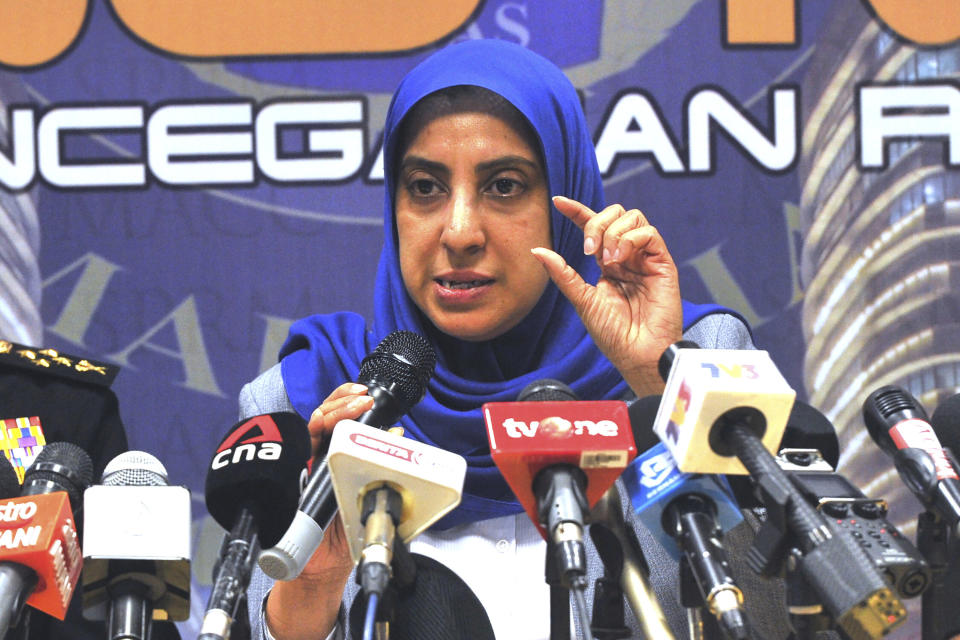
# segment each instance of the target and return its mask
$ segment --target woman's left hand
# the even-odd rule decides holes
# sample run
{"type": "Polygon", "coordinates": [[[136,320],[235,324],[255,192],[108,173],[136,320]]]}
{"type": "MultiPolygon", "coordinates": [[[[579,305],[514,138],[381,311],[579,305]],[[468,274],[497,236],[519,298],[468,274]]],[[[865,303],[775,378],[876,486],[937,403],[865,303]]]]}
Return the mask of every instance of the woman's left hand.
{"type": "Polygon", "coordinates": [[[584,253],[595,256],[601,269],[601,276],[596,286],[590,285],[558,254],[547,248],[536,248],[532,250],[562,293],[570,300],[596,344],[620,372],[633,391],[641,397],[662,392],[664,386],[657,369],[658,360],[667,347],[682,338],[682,311],[677,269],[662,237],[638,209],[626,210],[619,204],[609,206],[598,213],[572,199],[556,196],[553,200],[555,207],[584,231],[584,253]]]}

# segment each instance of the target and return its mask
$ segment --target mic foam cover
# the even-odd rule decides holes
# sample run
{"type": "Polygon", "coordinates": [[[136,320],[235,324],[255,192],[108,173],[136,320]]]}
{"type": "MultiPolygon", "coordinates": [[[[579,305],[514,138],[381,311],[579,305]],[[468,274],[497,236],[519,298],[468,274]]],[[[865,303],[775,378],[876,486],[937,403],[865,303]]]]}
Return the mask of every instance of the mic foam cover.
{"type": "Polygon", "coordinates": [[[660,443],[660,439],[653,430],[654,425],[662,398],[660,395],[651,395],[637,399],[628,405],[628,413],[636,447],[638,452],[644,452],[660,443]]]}
{"type": "Polygon", "coordinates": [[[835,469],[839,459],[839,441],[835,428],[823,413],[809,404],[796,399],[788,417],[786,426],[780,446],[781,450],[785,448],[800,448],[817,449],[828,464],[835,469]]]}
{"type": "Polygon", "coordinates": [[[955,456],[960,456],[960,394],[956,394],[940,402],[930,418],[930,422],[938,439],[943,447],[949,448],[955,456]]]}
{"type": "Polygon", "coordinates": [[[562,382],[554,379],[541,379],[530,383],[518,394],[517,401],[574,401],[579,400],[575,393],[569,386],[562,382]]]}
{"type": "Polygon", "coordinates": [[[277,412],[253,417],[234,425],[219,446],[208,469],[205,488],[205,499],[208,512],[225,529],[231,529],[244,509],[248,509],[254,517],[262,547],[271,547],[278,542],[294,517],[300,498],[301,478],[311,454],[311,443],[305,421],[297,414],[290,412],[277,412]]]}
{"type": "MultiPolygon", "coordinates": [[[[779,448],[817,449],[828,464],[835,470],[839,459],[839,442],[835,428],[823,413],[809,404],[796,399],[788,417],[787,424],[779,448]]],[[[728,476],[727,480],[740,507],[745,510],[763,506],[754,494],[754,485],[748,476],[728,476]]]]}
{"type": "Polygon", "coordinates": [[[21,491],[21,487],[14,468],[6,456],[0,456],[4,459],[0,464],[0,499],[12,498],[20,495],[21,491]]]}

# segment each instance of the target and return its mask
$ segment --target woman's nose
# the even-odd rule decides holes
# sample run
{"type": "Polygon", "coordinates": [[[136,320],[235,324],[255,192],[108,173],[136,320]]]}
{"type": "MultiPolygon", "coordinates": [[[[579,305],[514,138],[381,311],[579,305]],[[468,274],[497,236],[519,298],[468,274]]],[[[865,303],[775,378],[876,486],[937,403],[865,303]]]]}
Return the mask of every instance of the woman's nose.
{"type": "Polygon", "coordinates": [[[446,223],[441,239],[444,246],[451,251],[473,253],[483,247],[485,240],[479,204],[476,199],[469,194],[456,194],[451,200],[446,223]]]}

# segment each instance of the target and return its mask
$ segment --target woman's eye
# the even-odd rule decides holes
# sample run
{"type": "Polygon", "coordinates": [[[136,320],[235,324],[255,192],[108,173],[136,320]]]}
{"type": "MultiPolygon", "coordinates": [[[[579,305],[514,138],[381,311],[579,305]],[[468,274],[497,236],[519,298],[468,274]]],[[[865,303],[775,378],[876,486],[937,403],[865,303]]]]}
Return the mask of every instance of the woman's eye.
{"type": "Polygon", "coordinates": [[[411,182],[409,188],[412,194],[416,196],[428,196],[433,195],[436,191],[436,185],[433,181],[425,179],[418,179],[411,182]]]}
{"type": "Polygon", "coordinates": [[[521,185],[515,180],[507,178],[501,178],[494,181],[492,185],[492,189],[495,195],[502,196],[516,195],[521,189],[521,185]]]}

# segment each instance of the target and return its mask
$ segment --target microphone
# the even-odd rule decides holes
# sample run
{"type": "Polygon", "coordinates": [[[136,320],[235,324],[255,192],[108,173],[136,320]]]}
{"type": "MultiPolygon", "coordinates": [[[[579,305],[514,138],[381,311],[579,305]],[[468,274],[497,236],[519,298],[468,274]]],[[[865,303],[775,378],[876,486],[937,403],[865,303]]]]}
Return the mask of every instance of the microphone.
{"type": "Polygon", "coordinates": [[[395,536],[407,543],[459,504],[467,466],[463,457],[439,448],[350,420],[341,420],[334,430],[326,458],[345,533],[353,560],[360,563],[360,578],[365,594],[373,592],[382,595],[389,579],[395,536]]]}
{"type": "Polygon", "coordinates": [[[277,412],[256,416],[239,422],[230,428],[212,458],[206,478],[205,499],[208,512],[226,530],[214,574],[214,578],[198,640],[228,639],[242,599],[249,584],[253,565],[261,544],[271,546],[279,540],[292,520],[297,509],[301,488],[306,479],[306,466],[311,454],[310,437],[304,420],[294,412],[277,412]]]}
{"type": "Polygon", "coordinates": [[[796,562],[803,580],[815,591],[833,620],[850,636],[878,638],[905,621],[906,610],[852,536],[833,525],[809,505],[770,452],[779,444],[795,396],[765,352],[709,350],[698,358],[689,354],[699,351],[695,343],[681,342],[670,346],[660,358],[660,372],[668,379],[655,430],[677,459],[680,470],[704,473],[748,473],[769,515],[757,535],[747,559],[756,572],[768,576],[778,572],[790,547],[798,547],[796,562]],[[749,357],[759,352],[763,357],[751,362],[749,357]],[[723,460],[737,456],[739,465],[723,460]]]}
{"type": "MultiPolygon", "coordinates": [[[[744,520],[739,508],[729,495],[724,477],[681,472],[666,447],[661,443],[643,453],[627,468],[622,477],[636,512],[651,532],[675,558],[681,560],[681,577],[684,563],[695,580],[704,606],[716,619],[726,637],[739,640],[749,637],[749,627],[743,607],[743,593],[734,580],[726,551],[722,545],[722,535],[744,520]]],[[[629,411],[634,429],[639,430],[653,422],[661,404],[659,395],[635,400],[629,411]]]]}
{"type": "MultiPolygon", "coordinates": [[[[546,392],[547,397],[557,398],[560,382],[540,381],[522,391],[517,402],[486,402],[482,408],[487,429],[492,458],[521,504],[544,538],[556,546],[556,558],[566,585],[581,585],[585,578],[585,558],[583,548],[583,532],[586,513],[604,494],[636,454],[625,403],[621,401],[531,400],[546,392]]],[[[570,390],[564,397],[575,397],[570,390]]]]}
{"type": "MultiPolygon", "coordinates": [[[[931,566],[932,576],[931,585],[922,595],[921,630],[923,638],[951,638],[960,633],[960,612],[956,605],[956,595],[960,586],[960,556],[956,552],[957,527],[949,523],[935,511],[929,508],[918,515],[916,537],[917,547],[921,550],[931,566]]],[[[960,449],[960,395],[952,395],[939,403],[930,420],[931,425],[945,448],[949,449],[948,457],[956,469],[956,454],[960,449]]],[[[932,459],[927,455],[911,456],[919,475],[927,481],[919,483],[928,487],[937,482],[936,468],[932,459]]],[[[904,449],[901,455],[917,450],[904,449]]]]}
{"type": "Polygon", "coordinates": [[[5,456],[0,455],[3,460],[0,464],[0,499],[12,498],[18,496],[21,491],[21,487],[17,469],[13,465],[5,456]]]}
{"type": "MultiPolygon", "coordinates": [[[[358,418],[357,422],[378,428],[389,427],[423,398],[436,361],[435,353],[426,339],[411,331],[394,331],[385,337],[361,363],[358,382],[368,385],[368,393],[374,400],[374,407],[358,418]]],[[[265,574],[277,580],[292,580],[301,573],[307,562],[322,541],[325,530],[337,513],[337,504],[326,459],[316,466],[301,497],[299,506],[289,527],[276,545],[261,552],[258,563],[265,574]]]]}
{"type": "Polygon", "coordinates": [[[930,422],[935,432],[945,447],[956,455],[960,450],[960,394],[955,394],[940,402],[930,418],[930,422]]]}
{"type": "Polygon", "coordinates": [[[80,496],[82,491],[92,480],[92,463],[88,455],[78,446],[63,441],[46,445],[26,472],[20,496],[7,501],[0,509],[3,526],[0,535],[0,616],[0,637],[4,636],[10,627],[16,624],[25,603],[62,621],[65,617],[68,606],[80,576],[82,559],[74,515],[81,512],[80,496]]]}
{"type": "Polygon", "coordinates": [[[166,468],[155,456],[142,451],[128,451],[115,457],[105,466],[100,485],[91,486],[84,492],[85,526],[83,541],[84,562],[83,579],[83,615],[88,620],[107,620],[108,637],[112,639],[149,640],[153,620],[187,620],[190,614],[190,492],[185,486],[169,486],[166,468]]]}
{"type": "Polygon", "coordinates": [[[605,493],[637,452],[628,426],[625,403],[621,401],[578,401],[573,391],[562,382],[546,379],[533,382],[521,391],[516,402],[485,403],[482,408],[487,428],[492,459],[547,543],[546,579],[551,588],[551,635],[568,634],[568,596],[564,594],[563,586],[573,592],[584,638],[593,638],[585,600],[586,578],[586,553],[583,536],[587,512],[605,493]]]}
{"type": "MultiPolygon", "coordinates": [[[[0,498],[5,499],[17,497],[21,490],[20,480],[18,474],[25,470],[16,468],[5,456],[0,456],[3,460],[0,464],[0,498]]],[[[0,630],[15,626],[19,626],[21,622],[20,615],[24,602],[15,602],[11,603],[0,601],[0,630]]],[[[15,571],[11,572],[6,566],[0,563],[0,593],[7,590],[8,573],[17,579],[19,573],[15,571]]]]}
{"type": "Polygon", "coordinates": [[[960,479],[942,447],[922,405],[906,389],[888,384],[876,390],[867,397],[863,405],[863,418],[871,437],[883,451],[894,458],[895,466],[905,484],[925,506],[955,528],[960,522],[960,479]],[[913,449],[920,449],[929,457],[918,457],[913,449]]]}
{"type": "Polygon", "coordinates": [[[666,446],[682,472],[747,475],[747,469],[734,453],[730,443],[722,437],[723,429],[713,428],[720,422],[736,421],[751,431],[768,452],[777,453],[796,394],[780,373],[767,352],[762,350],[733,350],[701,349],[688,340],[669,346],[659,361],[660,372],[666,384],[653,430],[666,446]]]}

